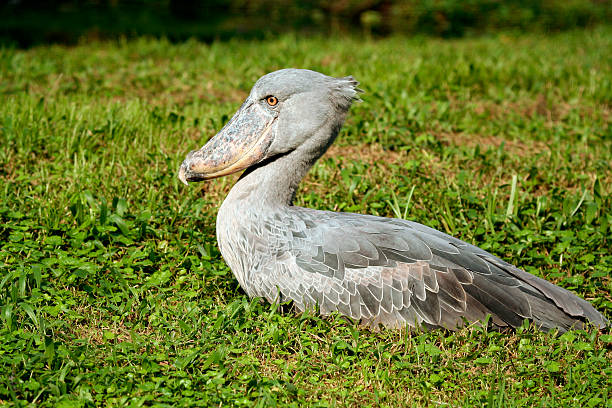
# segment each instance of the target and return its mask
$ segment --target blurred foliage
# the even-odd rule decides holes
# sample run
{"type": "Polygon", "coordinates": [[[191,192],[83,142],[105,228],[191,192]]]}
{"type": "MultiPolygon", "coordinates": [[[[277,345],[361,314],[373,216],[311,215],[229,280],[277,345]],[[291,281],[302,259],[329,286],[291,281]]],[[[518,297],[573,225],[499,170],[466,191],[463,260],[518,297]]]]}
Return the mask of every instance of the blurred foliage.
{"type": "Polygon", "coordinates": [[[206,41],[236,37],[260,37],[290,31],[305,33],[335,34],[358,33],[380,36],[394,33],[423,34],[447,37],[456,37],[500,30],[545,31],[557,31],[606,23],[612,20],[612,8],[610,0],[465,0],[345,0],[331,2],[320,0],[120,0],[11,0],[0,6],[0,42],[27,46],[40,43],[74,43],[81,39],[113,38],[122,36],[131,37],[141,35],[164,37],[174,40],[183,40],[194,37],[206,41]]]}

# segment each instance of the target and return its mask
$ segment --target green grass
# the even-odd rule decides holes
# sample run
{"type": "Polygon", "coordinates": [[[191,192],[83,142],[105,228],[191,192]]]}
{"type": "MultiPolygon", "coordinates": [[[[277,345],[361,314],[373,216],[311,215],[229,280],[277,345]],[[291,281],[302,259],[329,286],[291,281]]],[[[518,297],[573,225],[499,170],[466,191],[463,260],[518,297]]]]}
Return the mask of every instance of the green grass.
{"type": "Polygon", "coordinates": [[[244,294],[220,256],[214,232],[216,210],[235,177],[184,187],[175,176],[185,153],[202,145],[233,114],[259,75],[283,67],[306,67],[337,76],[351,74],[362,82],[364,103],[355,105],[335,147],[314,167],[301,189],[297,204],[317,208],[406,217],[448,232],[577,293],[610,317],[612,313],[612,136],[610,128],[612,28],[542,37],[534,35],[455,40],[392,38],[374,42],[352,39],[299,39],[287,36],[262,42],[181,43],[147,40],[0,51],[0,401],[19,406],[132,406],[147,405],[222,406],[480,406],[612,407],[611,335],[594,332],[540,333],[527,326],[512,334],[491,333],[474,326],[455,333],[371,332],[341,318],[279,311],[244,294]]]}

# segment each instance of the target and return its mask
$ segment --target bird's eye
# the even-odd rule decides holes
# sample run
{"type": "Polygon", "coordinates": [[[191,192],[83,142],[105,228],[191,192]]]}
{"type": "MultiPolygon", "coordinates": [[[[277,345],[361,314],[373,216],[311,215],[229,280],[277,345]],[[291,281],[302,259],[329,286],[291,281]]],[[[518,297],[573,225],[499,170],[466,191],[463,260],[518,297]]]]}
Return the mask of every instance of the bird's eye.
{"type": "Polygon", "coordinates": [[[267,104],[271,106],[275,106],[278,104],[278,100],[275,96],[271,96],[272,95],[265,97],[267,104]]]}

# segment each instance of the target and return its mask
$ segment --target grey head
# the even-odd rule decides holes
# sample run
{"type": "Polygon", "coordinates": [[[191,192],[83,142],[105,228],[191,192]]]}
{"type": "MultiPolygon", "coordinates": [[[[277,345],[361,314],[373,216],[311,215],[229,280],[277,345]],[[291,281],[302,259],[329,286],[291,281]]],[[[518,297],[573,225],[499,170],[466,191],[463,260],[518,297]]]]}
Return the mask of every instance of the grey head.
{"type": "Polygon", "coordinates": [[[246,100],[228,123],[200,149],[190,152],[180,167],[179,176],[182,182],[205,180],[230,174],[244,169],[271,158],[296,150],[303,150],[301,157],[313,162],[324,153],[335,138],[353,101],[358,100],[358,82],[351,77],[334,78],[314,71],[302,69],[283,69],[263,76],[255,84],[246,100]]]}

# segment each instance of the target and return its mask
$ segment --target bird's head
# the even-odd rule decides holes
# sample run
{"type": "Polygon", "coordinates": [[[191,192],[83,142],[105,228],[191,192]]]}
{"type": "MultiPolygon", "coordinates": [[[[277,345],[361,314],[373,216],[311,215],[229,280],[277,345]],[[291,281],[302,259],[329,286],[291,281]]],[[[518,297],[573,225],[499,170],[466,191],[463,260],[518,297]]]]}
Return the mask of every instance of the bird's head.
{"type": "Polygon", "coordinates": [[[337,134],[353,101],[358,99],[358,82],[351,77],[335,78],[313,71],[301,69],[284,69],[264,75],[256,82],[246,100],[226,125],[200,149],[189,153],[179,169],[179,177],[184,183],[215,178],[240,171],[268,159],[299,149],[311,149],[319,156],[327,149],[337,134]]]}

